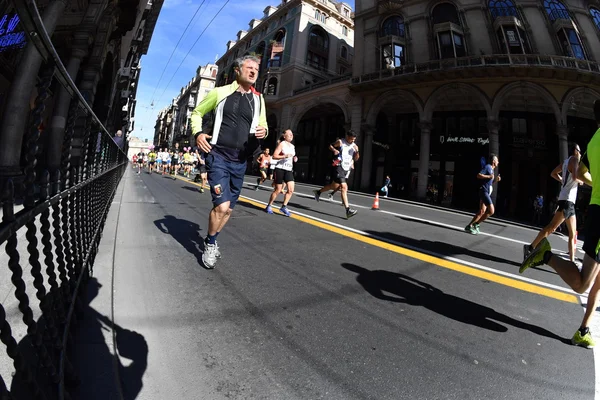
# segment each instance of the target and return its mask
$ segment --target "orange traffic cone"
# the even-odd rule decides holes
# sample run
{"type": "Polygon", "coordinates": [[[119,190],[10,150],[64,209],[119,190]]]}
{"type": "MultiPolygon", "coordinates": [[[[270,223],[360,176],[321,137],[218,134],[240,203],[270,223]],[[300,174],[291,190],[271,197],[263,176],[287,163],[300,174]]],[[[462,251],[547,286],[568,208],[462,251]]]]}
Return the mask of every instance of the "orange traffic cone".
{"type": "Polygon", "coordinates": [[[372,210],[379,210],[379,193],[377,192],[372,206],[372,210]]]}

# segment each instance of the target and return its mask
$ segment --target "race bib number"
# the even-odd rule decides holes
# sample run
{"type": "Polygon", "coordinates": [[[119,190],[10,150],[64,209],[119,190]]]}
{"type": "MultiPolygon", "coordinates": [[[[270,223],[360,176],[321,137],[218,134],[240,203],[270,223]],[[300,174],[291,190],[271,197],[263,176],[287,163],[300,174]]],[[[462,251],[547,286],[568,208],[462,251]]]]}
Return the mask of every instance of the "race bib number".
{"type": "Polygon", "coordinates": [[[341,164],[342,168],[346,171],[350,170],[351,166],[351,161],[345,160],[343,160],[341,164]]]}

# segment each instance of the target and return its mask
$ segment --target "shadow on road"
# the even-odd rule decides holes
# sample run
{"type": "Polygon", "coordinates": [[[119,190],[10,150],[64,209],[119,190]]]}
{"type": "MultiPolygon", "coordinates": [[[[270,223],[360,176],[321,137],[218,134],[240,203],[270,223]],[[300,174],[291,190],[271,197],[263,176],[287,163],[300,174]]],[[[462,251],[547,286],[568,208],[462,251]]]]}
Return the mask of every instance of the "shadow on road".
{"type": "Polygon", "coordinates": [[[181,188],[186,190],[194,192],[198,192],[199,194],[200,190],[196,187],[192,186],[182,186],[181,188]]]}
{"type": "Polygon", "coordinates": [[[170,235],[185,249],[190,253],[195,256],[200,265],[203,265],[201,260],[202,256],[201,249],[203,245],[203,241],[199,232],[201,230],[198,224],[183,219],[179,219],[171,215],[165,215],[164,219],[155,220],[154,223],[157,228],[162,232],[170,235]]]}
{"type": "Polygon", "coordinates": [[[367,292],[378,299],[415,306],[419,306],[456,321],[497,332],[504,332],[509,331],[505,324],[569,344],[571,342],[543,328],[509,317],[490,308],[444,292],[431,285],[402,274],[383,270],[371,271],[354,264],[343,263],[341,267],[358,274],[356,280],[362,285],[367,292]]]}
{"type": "MultiPolygon", "coordinates": [[[[334,218],[338,218],[344,220],[348,220],[345,217],[337,215],[334,213],[328,213],[319,211],[312,208],[291,201],[287,204],[291,207],[291,212],[294,209],[298,209],[308,211],[319,214],[334,218]]],[[[340,214],[345,214],[345,210],[344,210],[343,206],[339,206],[340,214]]]]}
{"type": "Polygon", "coordinates": [[[494,256],[490,254],[476,251],[444,242],[415,239],[389,232],[371,231],[367,230],[368,233],[402,244],[406,244],[410,246],[427,250],[441,254],[445,256],[450,256],[465,255],[471,257],[502,264],[509,264],[520,268],[520,263],[503,258],[494,256]]]}

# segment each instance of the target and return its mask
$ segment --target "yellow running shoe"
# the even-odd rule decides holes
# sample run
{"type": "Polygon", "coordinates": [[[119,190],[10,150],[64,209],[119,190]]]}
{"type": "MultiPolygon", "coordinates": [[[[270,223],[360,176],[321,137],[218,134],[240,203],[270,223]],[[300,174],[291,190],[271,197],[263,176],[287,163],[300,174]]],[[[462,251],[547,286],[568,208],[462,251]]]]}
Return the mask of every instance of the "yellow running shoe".
{"type": "Polygon", "coordinates": [[[592,349],[593,348],[595,344],[590,331],[588,331],[583,337],[578,329],[571,340],[572,344],[578,346],[584,347],[588,349],[592,349]]]}
{"type": "Polygon", "coordinates": [[[545,237],[536,248],[530,252],[528,256],[523,262],[519,270],[519,273],[523,273],[526,269],[544,264],[544,254],[547,252],[552,250],[549,242],[545,237]]]}

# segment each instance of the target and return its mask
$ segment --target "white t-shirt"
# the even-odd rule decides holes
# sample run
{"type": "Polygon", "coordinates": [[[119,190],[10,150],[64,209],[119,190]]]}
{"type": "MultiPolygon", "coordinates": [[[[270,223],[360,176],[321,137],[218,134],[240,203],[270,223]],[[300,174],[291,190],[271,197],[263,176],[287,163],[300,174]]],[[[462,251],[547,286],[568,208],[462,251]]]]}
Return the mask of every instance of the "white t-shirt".
{"type": "Polygon", "coordinates": [[[282,150],[283,154],[291,154],[292,157],[285,158],[276,161],[278,161],[275,168],[284,170],[289,171],[293,171],[293,156],[295,156],[295,146],[289,142],[285,141],[282,144],[282,150]]]}
{"type": "Polygon", "coordinates": [[[341,146],[339,150],[339,153],[338,157],[341,163],[339,164],[344,171],[350,171],[352,167],[355,153],[355,148],[354,144],[348,143],[345,139],[341,139],[341,146]]]}

